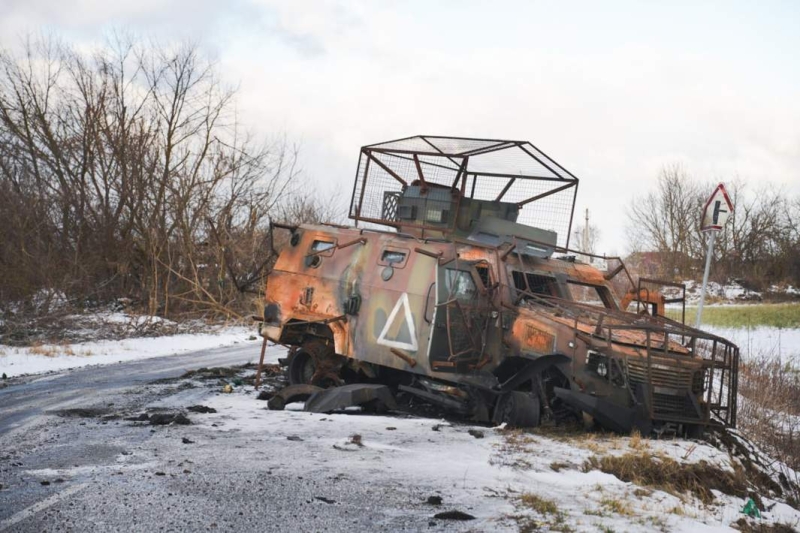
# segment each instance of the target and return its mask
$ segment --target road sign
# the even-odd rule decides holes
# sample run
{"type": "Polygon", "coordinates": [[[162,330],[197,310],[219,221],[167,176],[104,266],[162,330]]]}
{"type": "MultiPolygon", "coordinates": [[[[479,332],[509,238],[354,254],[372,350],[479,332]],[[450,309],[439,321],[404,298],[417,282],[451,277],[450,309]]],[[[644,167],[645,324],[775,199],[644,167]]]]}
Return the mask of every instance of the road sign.
{"type": "Polygon", "coordinates": [[[718,231],[722,229],[728,217],[733,211],[733,205],[725,189],[724,185],[720,183],[709,198],[704,207],[701,227],[701,231],[718,231]]]}
{"type": "Polygon", "coordinates": [[[706,232],[710,232],[708,239],[708,247],[700,297],[696,317],[696,327],[700,328],[704,302],[706,291],[715,237],[717,232],[721,230],[727,220],[728,216],[733,212],[733,205],[725,189],[724,185],[720,183],[709,198],[704,207],[701,227],[701,231],[706,232]]]}

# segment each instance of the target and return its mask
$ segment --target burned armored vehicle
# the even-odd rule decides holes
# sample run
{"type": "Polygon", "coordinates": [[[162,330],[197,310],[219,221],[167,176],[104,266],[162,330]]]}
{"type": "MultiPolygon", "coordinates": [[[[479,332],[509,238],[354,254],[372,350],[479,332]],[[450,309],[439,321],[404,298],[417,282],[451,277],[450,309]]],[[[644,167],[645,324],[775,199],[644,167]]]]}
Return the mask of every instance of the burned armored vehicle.
{"type": "Polygon", "coordinates": [[[290,382],[332,386],[360,381],[386,384],[475,420],[533,427],[543,420],[575,416],[589,418],[611,430],[695,432],[710,424],[736,425],[738,347],[727,341],[663,316],[665,302],[679,308],[683,298],[661,296],[657,280],[633,280],[620,258],[602,258],[602,268],[590,262],[598,257],[569,250],[568,243],[579,179],[528,142],[425,136],[409,138],[362,147],[349,212],[355,227],[328,225],[274,226],[290,233],[268,279],[261,335],[292,348],[287,366],[290,382]]]}

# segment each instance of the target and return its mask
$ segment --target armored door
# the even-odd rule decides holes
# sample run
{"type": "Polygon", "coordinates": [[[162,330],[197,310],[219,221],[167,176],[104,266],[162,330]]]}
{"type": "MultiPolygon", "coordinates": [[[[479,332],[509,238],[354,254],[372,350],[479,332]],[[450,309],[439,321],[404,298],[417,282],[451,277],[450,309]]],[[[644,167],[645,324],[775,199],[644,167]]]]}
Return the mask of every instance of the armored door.
{"type": "Polygon", "coordinates": [[[432,369],[438,371],[465,372],[480,365],[483,359],[489,327],[493,323],[491,319],[491,303],[486,289],[475,267],[475,263],[456,260],[437,267],[436,291],[436,300],[429,356],[432,369]]]}

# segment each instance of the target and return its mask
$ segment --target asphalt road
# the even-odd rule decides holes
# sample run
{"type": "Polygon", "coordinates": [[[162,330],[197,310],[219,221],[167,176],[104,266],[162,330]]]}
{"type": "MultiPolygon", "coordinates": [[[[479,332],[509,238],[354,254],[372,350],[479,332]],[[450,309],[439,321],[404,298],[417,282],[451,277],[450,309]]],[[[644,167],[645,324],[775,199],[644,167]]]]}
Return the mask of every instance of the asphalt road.
{"type": "MultiPolygon", "coordinates": [[[[84,368],[36,378],[19,379],[0,391],[0,532],[57,531],[375,531],[463,530],[471,526],[466,522],[431,521],[431,510],[423,501],[433,487],[398,482],[377,472],[369,479],[348,475],[346,464],[333,466],[304,455],[302,446],[286,446],[286,437],[265,438],[257,433],[236,430],[211,432],[201,425],[157,426],[124,420],[139,413],[181,409],[219,393],[219,386],[197,386],[179,378],[185,371],[202,367],[228,366],[257,361],[259,345],[250,344],[93,368],[84,368]]],[[[281,348],[269,348],[274,357],[281,348]]],[[[190,413],[190,418],[204,415],[190,413]]]]}
{"type": "MultiPolygon", "coordinates": [[[[18,379],[20,383],[0,389],[0,439],[5,438],[7,434],[37,421],[38,417],[46,412],[86,404],[89,399],[116,398],[120,391],[157,380],[179,377],[189,370],[205,367],[238,365],[258,360],[260,346],[254,342],[243,345],[141,360],[104,366],[94,366],[37,377],[25,377],[18,379]]],[[[270,351],[280,351],[280,348],[271,347],[270,351]]]]}

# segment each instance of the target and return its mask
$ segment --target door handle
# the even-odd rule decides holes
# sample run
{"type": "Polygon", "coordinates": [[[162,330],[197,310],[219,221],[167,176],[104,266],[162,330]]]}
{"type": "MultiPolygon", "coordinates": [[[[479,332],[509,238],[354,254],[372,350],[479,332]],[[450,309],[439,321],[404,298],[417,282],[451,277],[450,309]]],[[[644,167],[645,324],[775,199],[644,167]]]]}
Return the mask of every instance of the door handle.
{"type": "Polygon", "coordinates": [[[432,322],[428,318],[428,312],[430,296],[431,291],[435,284],[435,282],[429,286],[426,295],[424,312],[423,316],[425,321],[429,324],[432,322]]]}

